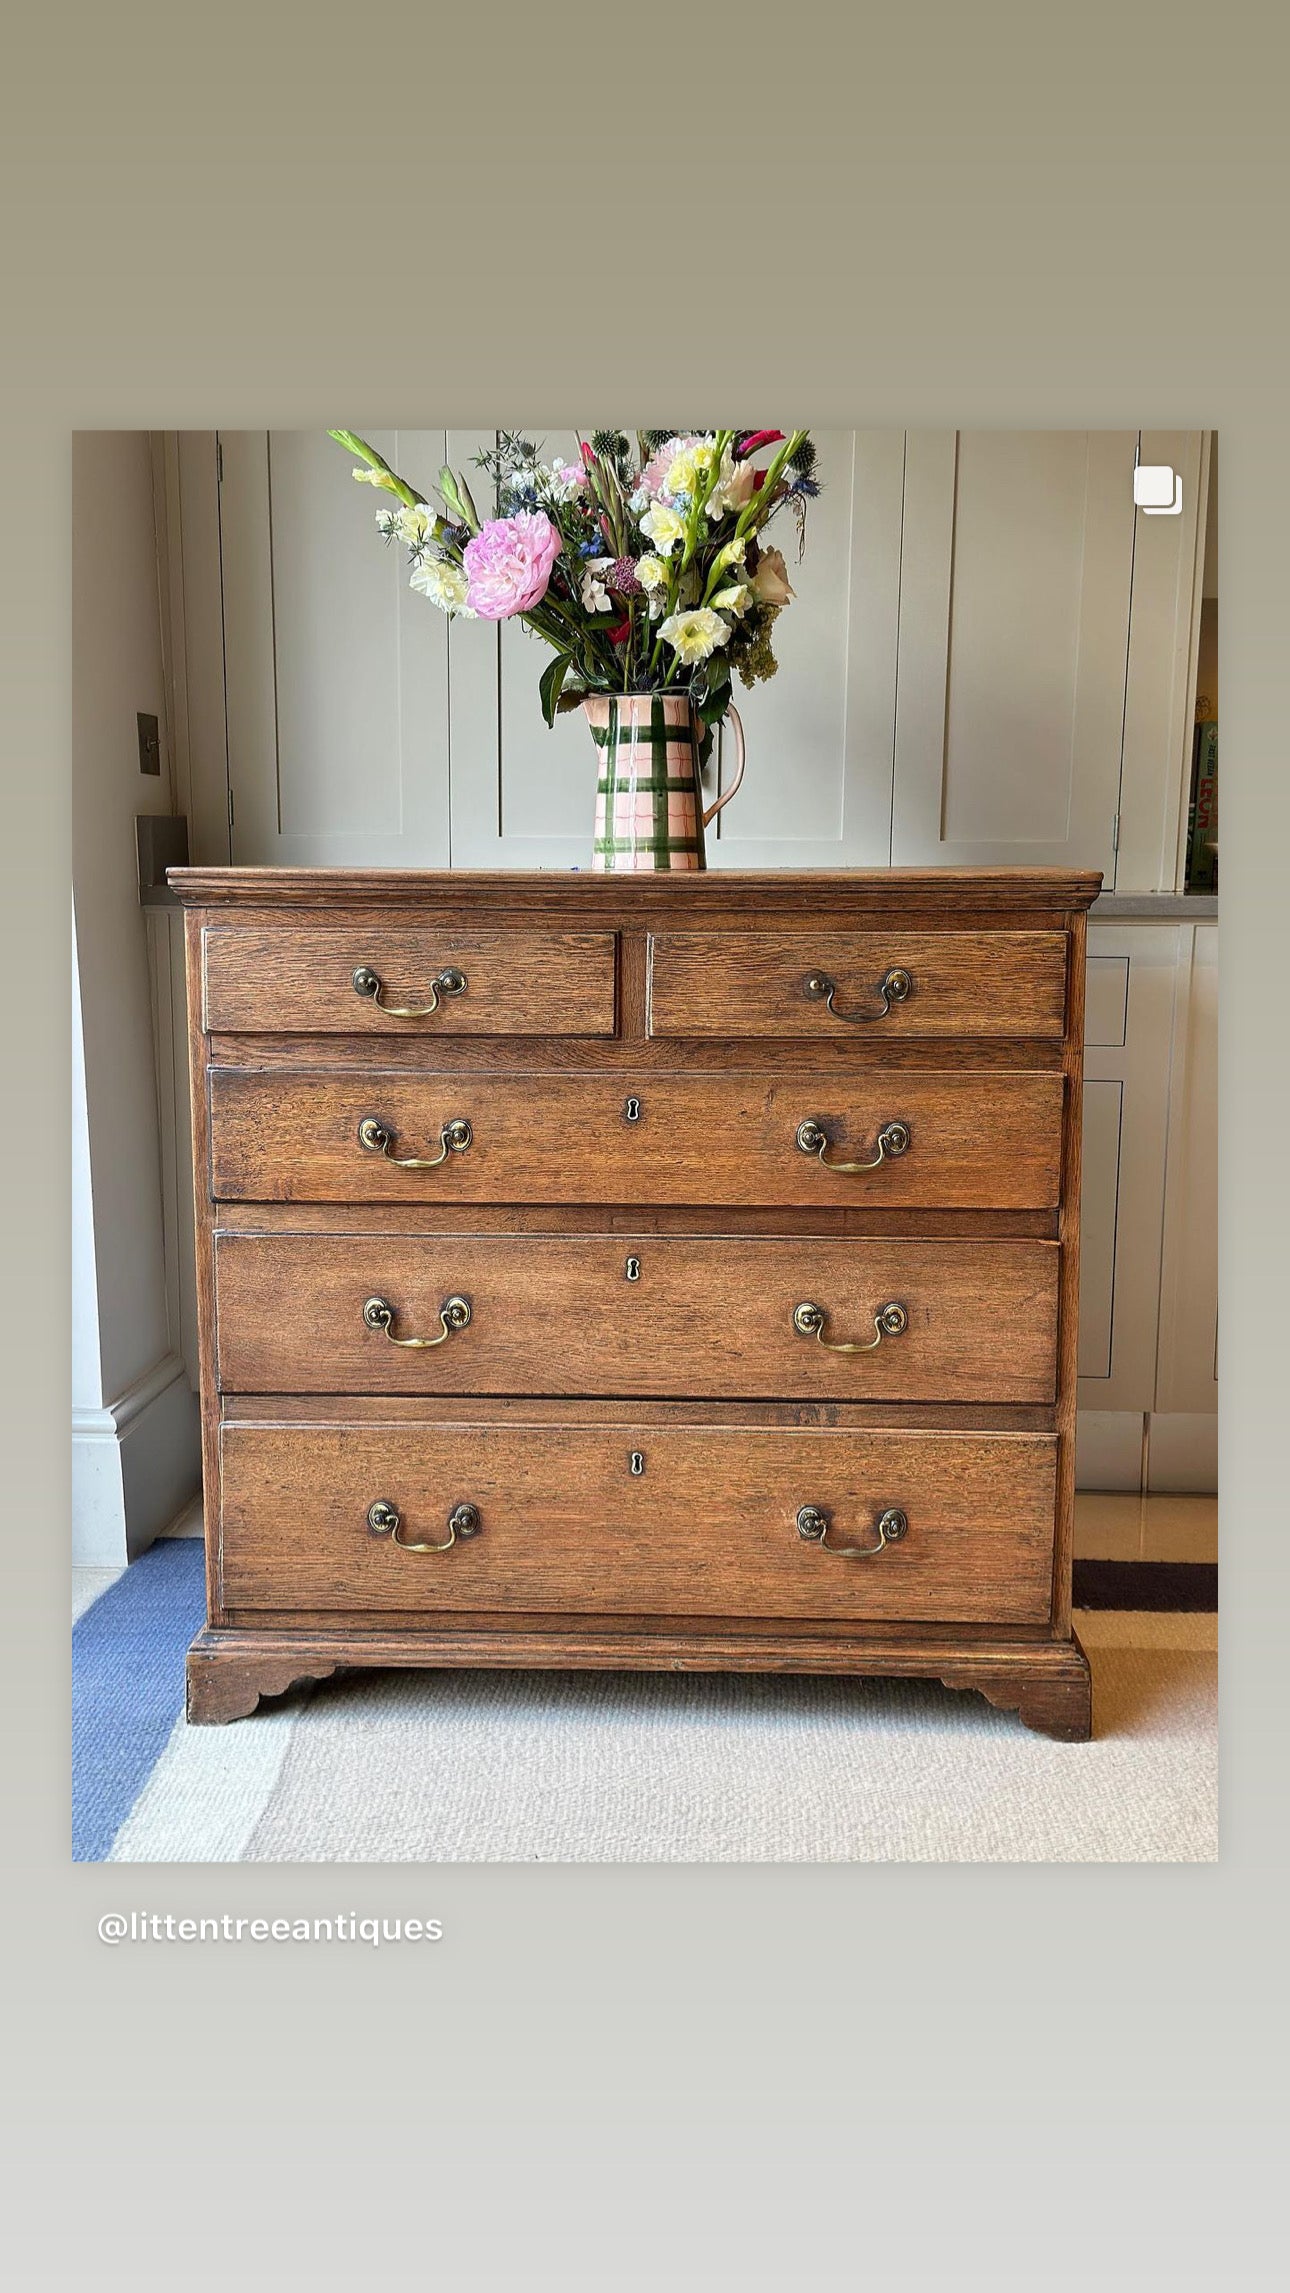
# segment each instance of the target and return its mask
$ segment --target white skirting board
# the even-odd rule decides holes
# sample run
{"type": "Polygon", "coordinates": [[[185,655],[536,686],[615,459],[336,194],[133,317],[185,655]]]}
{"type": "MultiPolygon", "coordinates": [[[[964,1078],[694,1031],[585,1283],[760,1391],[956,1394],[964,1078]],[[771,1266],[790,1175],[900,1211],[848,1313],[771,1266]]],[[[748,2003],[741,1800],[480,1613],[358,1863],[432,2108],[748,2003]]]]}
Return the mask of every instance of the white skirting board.
{"type": "Polygon", "coordinates": [[[169,1353],[118,1400],[100,1407],[75,1409],[72,1427],[72,1502],[73,1560],[80,1566],[120,1566],[146,1549],[201,1489],[199,1409],[181,1358],[169,1353]]]}

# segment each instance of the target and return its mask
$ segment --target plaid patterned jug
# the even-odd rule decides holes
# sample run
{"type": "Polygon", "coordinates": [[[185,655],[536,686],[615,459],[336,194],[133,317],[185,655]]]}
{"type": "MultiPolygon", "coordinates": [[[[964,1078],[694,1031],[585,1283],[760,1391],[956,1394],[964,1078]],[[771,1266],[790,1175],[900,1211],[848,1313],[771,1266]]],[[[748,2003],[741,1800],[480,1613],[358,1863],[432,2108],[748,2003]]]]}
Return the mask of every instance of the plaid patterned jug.
{"type": "Polygon", "coordinates": [[[745,760],[742,726],[736,708],[727,710],[735,738],[736,768],[731,785],[705,811],[702,806],[697,754],[700,727],[685,694],[652,693],[593,696],[583,703],[599,760],[592,870],[610,872],[705,870],[704,828],[739,789],[745,760]]]}

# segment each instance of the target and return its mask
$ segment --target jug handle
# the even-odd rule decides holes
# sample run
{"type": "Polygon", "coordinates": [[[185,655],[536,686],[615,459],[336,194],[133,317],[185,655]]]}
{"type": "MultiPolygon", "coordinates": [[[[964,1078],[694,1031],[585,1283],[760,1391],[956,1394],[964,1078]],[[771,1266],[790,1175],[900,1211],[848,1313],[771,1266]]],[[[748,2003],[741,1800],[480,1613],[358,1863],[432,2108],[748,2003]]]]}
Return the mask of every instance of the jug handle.
{"type": "Polygon", "coordinates": [[[738,791],[743,778],[746,760],[744,735],[738,709],[732,704],[726,713],[733,725],[735,738],[737,764],[734,778],[729,787],[703,812],[702,822],[705,829],[716,815],[738,791]]]}

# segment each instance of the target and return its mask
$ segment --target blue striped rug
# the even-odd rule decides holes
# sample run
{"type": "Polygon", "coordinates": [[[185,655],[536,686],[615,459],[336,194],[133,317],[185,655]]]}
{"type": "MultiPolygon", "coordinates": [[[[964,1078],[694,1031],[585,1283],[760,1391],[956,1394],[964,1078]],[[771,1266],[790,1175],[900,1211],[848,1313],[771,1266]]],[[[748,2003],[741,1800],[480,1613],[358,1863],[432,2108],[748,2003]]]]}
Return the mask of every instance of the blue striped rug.
{"type": "Polygon", "coordinates": [[[1095,1740],[1085,1745],[1052,1744],[978,1698],[953,1696],[933,1682],[619,1673],[362,1672],[298,1686],[232,1727],[188,1728],[183,1717],[184,1653],[203,1615],[202,1545],[187,1537],[159,1542],[95,1599],[74,1628],[74,1856],[80,1861],[145,1863],[1089,1861],[1212,1861],[1216,1854],[1215,1617],[1086,1612],[1077,1621],[1094,1666],[1095,1740]]]}
{"type": "Polygon", "coordinates": [[[204,1618],[203,1542],[195,1538],[176,1538],[157,1542],[96,1599],[73,1628],[72,1769],[73,1860],[103,1861],[166,1745],[184,1705],[184,1652],[204,1618]]]}

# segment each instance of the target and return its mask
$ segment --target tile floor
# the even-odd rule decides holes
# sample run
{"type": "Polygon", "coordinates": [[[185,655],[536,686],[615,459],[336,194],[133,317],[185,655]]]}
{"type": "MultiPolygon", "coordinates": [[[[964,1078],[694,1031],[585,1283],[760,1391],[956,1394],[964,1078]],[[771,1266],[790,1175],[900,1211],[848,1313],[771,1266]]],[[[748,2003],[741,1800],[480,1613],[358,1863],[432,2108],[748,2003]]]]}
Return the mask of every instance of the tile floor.
{"type": "Polygon", "coordinates": [[[1073,1551],[1077,1558],[1130,1561],[1183,1562],[1216,1562],[1218,1558],[1217,1497],[1210,1495],[1140,1495],[1136,1493],[1077,1492],[1073,1551]]]}

